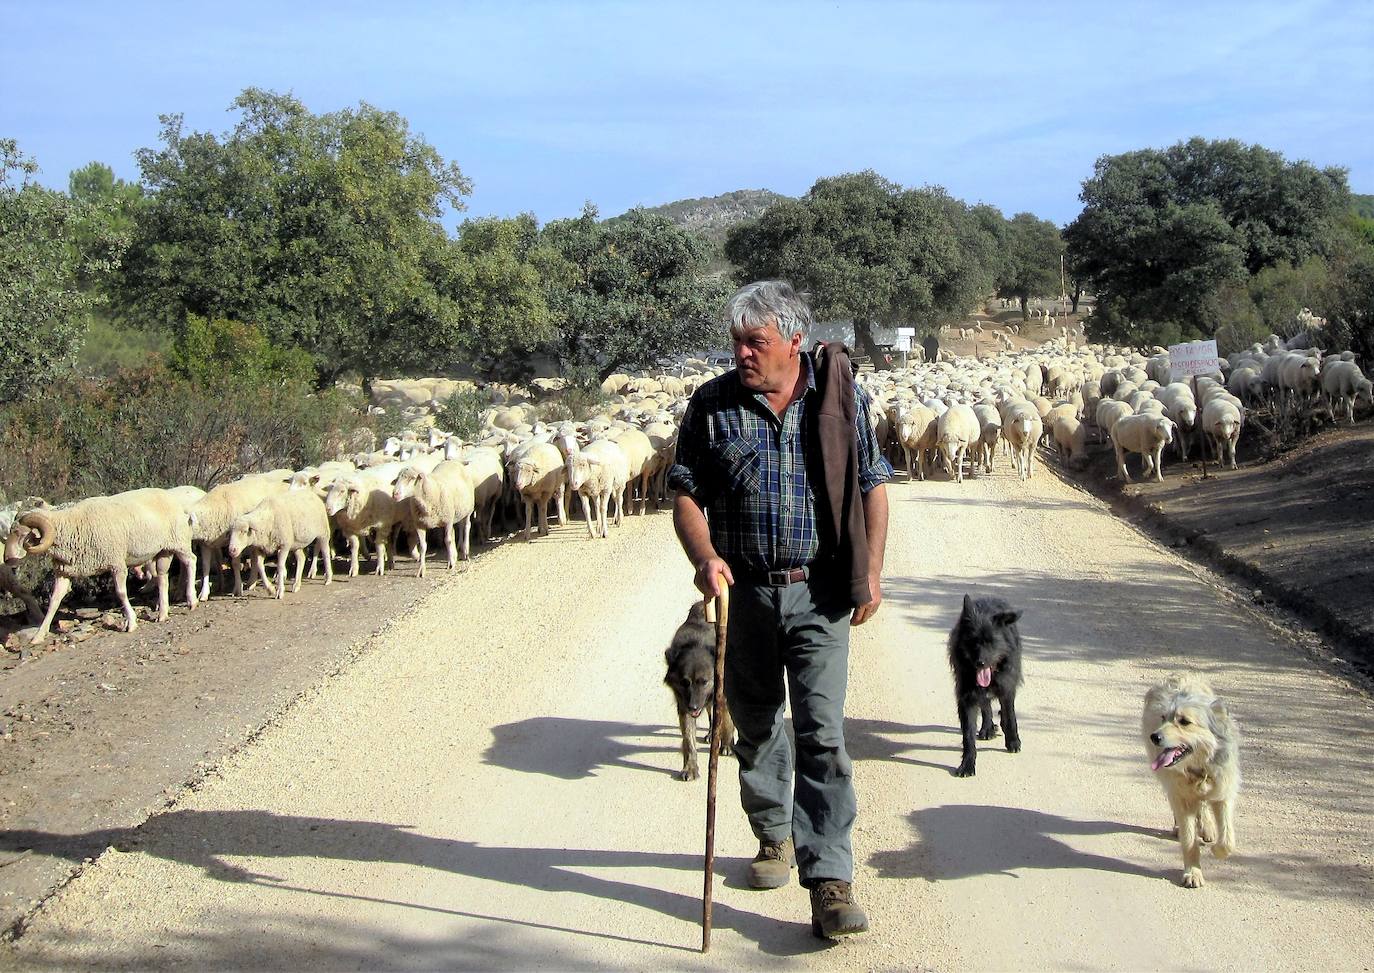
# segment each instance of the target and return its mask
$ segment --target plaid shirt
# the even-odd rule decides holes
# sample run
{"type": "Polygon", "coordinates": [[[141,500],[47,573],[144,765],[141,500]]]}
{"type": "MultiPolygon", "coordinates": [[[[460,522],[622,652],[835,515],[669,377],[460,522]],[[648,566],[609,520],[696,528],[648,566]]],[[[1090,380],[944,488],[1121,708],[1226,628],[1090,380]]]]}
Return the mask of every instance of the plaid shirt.
{"type": "MultiPolygon", "coordinates": [[[[819,475],[819,446],[809,442],[807,398],[818,395],[811,356],[806,352],[800,357],[807,384],[802,397],[790,404],[780,418],[774,414],[763,394],[750,391],[741,383],[735,370],[709,381],[694,394],[683,417],[677,445],[676,461],[669,473],[669,486],[694,498],[707,513],[712,542],[718,554],[733,567],[764,571],[800,567],[815,560],[821,549],[812,480],[819,475]]],[[[860,490],[865,494],[891,478],[894,470],[881,454],[870,418],[867,396],[855,385],[860,490]]]]}

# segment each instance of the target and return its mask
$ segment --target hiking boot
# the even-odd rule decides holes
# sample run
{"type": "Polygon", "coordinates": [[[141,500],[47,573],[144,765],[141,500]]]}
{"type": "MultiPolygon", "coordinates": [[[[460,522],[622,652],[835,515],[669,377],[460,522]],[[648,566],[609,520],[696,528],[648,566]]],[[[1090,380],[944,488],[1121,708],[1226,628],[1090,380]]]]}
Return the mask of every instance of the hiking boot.
{"type": "Polygon", "coordinates": [[[749,886],[756,889],[770,889],[784,887],[789,883],[790,869],[795,865],[793,840],[790,836],[781,842],[761,841],[759,852],[749,865],[747,878],[749,886]]]}
{"type": "Polygon", "coordinates": [[[822,880],[811,889],[812,927],[813,935],[820,938],[833,938],[868,931],[868,921],[865,912],[855,901],[850,883],[842,880],[822,880]]]}

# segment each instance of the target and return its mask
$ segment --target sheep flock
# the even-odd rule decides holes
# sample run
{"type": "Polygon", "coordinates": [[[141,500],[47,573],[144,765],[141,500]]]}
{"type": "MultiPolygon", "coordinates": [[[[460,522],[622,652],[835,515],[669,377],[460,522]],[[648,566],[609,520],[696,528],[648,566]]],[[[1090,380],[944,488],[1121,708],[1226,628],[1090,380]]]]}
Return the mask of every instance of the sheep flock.
{"type": "MultiPolygon", "coordinates": [[[[602,385],[605,407],[584,421],[546,421],[539,400],[558,395],[559,379],[535,379],[531,388],[489,386],[479,434],[467,441],[435,427],[428,413],[456,390],[475,386],[442,378],[375,383],[372,408],[396,408],[415,421],[410,430],[377,448],[310,467],[253,473],[204,491],[192,486],[148,488],[53,507],[34,497],[0,509],[0,537],[5,538],[0,590],[19,598],[35,628],[26,634],[31,645],[44,643],[73,579],[110,574],[130,632],[137,624],[126,586],[130,571],[158,590],[157,619],[166,620],[173,566],[188,609],[216,594],[242,595],[260,583],[275,598],[285,597],[290,558],[296,558],[292,592],[299,590],[305,570],[324,585],[333,581],[332,558],[347,549],[347,577],[359,575],[364,558],[378,576],[407,554],[423,577],[430,534],[442,538],[450,570],[469,558],[472,540],[490,544],[512,535],[531,543],[580,514],[591,543],[606,537],[626,518],[671,504],[665,480],[675,454],[678,424],[695,389],[725,369],[689,358],[673,374],[611,375],[602,385]],[[15,564],[50,557],[55,583],[46,611],[18,581],[15,564]],[[241,573],[245,560],[253,569],[247,589],[241,573]],[[275,557],[275,580],[266,573],[266,558],[275,557]]],[[[1370,384],[1351,355],[1314,348],[1310,333],[1286,343],[1276,336],[1228,357],[1217,374],[1177,382],[1165,350],[1080,344],[1081,325],[1033,349],[1017,350],[1005,339],[992,357],[916,360],[902,368],[859,372],[880,443],[896,469],[898,489],[939,473],[954,482],[994,472],[1000,458],[1019,480],[1030,479],[1042,448],[1071,468],[1086,461],[1091,448],[1114,450],[1118,477],[1129,482],[1131,463],[1146,477],[1162,481],[1166,462],[1186,460],[1195,442],[1219,465],[1236,469],[1236,445],[1254,414],[1274,422],[1315,419],[1354,422],[1357,403],[1372,405],[1370,384]]]]}

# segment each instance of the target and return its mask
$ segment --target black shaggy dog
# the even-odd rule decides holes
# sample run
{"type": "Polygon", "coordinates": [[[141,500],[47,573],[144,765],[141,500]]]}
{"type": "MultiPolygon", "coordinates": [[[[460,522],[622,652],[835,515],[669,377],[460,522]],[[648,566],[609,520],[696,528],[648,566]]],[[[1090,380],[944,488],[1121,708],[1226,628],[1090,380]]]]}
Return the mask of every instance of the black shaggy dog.
{"type": "Polygon", "coordinates": [[[1008,753],[1017,753],[1021,748],[1015,711],[1015,695],[1022,682],[1021,662],[1022,646],[1016,623],[1021,614],[1000,598],[965,596],[959,620],[951,631],[948,643],[949,660],[954,676],[956,702],[962,735],[962,759],[955,773],[960,777],[974,776],[976,762],[975,719],[981,709],[981,722],[976,735],[978,740],[991,740],[998,732],[991,715],[991,700],[994,693],[999,701],[1000,716],[1008,753]]]}
{"type": "MultiPolygon", "coordinates": [[[[700,777],[696,746],[697,717],[711,706],[715,690],[715,626],[706,620],[703,603],[697,600],[692,606],[685,621],[679,626],[665,655],[667,671],[664,681],[674,693],[679,719],[683,765],[678,779],[689,781],[700,777]]],[[[734,728],[727,709],[722,714],[721,755],[729,755],[733,750],[734,728]]]]}

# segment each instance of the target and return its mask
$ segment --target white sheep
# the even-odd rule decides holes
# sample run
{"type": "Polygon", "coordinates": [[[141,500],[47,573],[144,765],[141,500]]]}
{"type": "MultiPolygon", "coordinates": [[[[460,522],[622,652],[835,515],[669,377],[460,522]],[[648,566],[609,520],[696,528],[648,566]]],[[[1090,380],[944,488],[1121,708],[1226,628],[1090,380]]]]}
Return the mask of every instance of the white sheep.
{"type": "Polygon", "coordinates": [[[615,523],[618,527],[623,521],[626,487],[630,478],[630,462],[619,443],[608,439],[597,439],[583,448],[572,451],[567,458],[566,476],[569,487],[579,496],[590,537],[608,538],[608,508],[611,501],[615,502],[615,523]]]}
{"type": "Polygon", "coordinates": [[[1133,414],[1128,404],[1112,398],[1105,398],[1099,401],[1094,418],[1101,440],[1105,442],[1110,437],[1112,429],[1121,418],[1133,414]]]}
{"type": "Polygon", "coordinates": [[[1173,439],[1174,422],[1166,417],[1147,414],[1122,416],[1111,429],[1111,438],[1115,448],[1119,474],[1125,482],[1130,482],[1125,461],[1126,453],[1133,452],[1141,454],[1144,460],[1143,475],[1148,477],[1152,470],[1156,479],[1162,482],[1162,450],[1173,439]]]}
{"type": "Polygon", "coordinates": [[[963,461],[970,448],[981,439],[981,427],[977,416],[969,406],[961,404],[952,405],[938,420],[937,446],[951,474],[957,482],[962,483],[963,475],[963,461]]]}
{"type": "Polygon", "coordinates": [[[504,469],[499,452],[493,448],[481,446],[465,446],[462,451],[461,459],[468,467],[474,486],[475,517],[480,538],[489,542],[492,537],[494,516],[499,506],[504,487],[504,469]]]}
{"type": "Polygon", "coordinates": [[[635,488],[638,487],[639,499],[639,512],[642,516],[646,511],[651,481],[657,473],[657,468],[654,464],[656,452],[652,442],[639,428],[625,428],[615,435],[614,439],[626,457],[629,469],[629,479],[626,485],[626,499],[633,504],[635,488]]]}
{"type": "Polygon", "coordinates": [[[895,427],[897,440],[904,452],[909,479],[918,476],[925,481],[929,458],[935,450],[938,437],[938,422],[936,413],[922,404],[901,408],[895,427]]]}
{"type": "Polygon", "coordinates": [[[230,528],[228,546],[229,557],[236,559],[250,549],[254,552],[254,563],[257,575],[268,589],[273,588],[264,568],[264,557],[273,552],[277,556],[275,596],[279,600],[284,597],[288,558],[293,551],[296,555],[296,568],[292,592],[299,592],[308,548],[314,545],[316,556],[323,559],[326,585],[332,583],[333,577],[330,543],[331,527],[324,503],[311,491],[295,490],[269,496],[254,508],[236,518],[230,528]]]}
{"type": "Polygon", "coordinates": [[[1320,357],[1293,354],[1285,358],[1281,363],[1279,369],[1280,387],[1286,410],[1290,407],[1300,410],[1314,399],[1319,387],[1320,357]]]}
{"type": "Polygon", "coordinates": [[[1191,396],[1175,395],[1161,399],[1165,408],[1165,415],[1176,423],[1177,431],[1175,444],[1181,459],[1186,462],[1189,458],[1189,447],[1196,433],[1199,410],[1197,405],[1191,396]]]}
{"type": "Polygon", "coordinates": [[[1363,374],[1360,368],[1352,361],[1338,359],[1327,361],[1321,371],[1321,389],[1333,421],[1337,420],[1337,407],[1342,410],[1350,423],[1354,423],[1354,409],[1357,398],[1363,396],[1367,403],[1373,404],[1374,386],[1363,374]]]}
{"type": "Polygon", "coordinates": [[[10,565],[29,556],[50,555],[56,577],[48,610],[30,644],[38,645],[45,639],[61,603],[70,589],[72,580],[109,572],[124,611],[127,632],[135,631],[138,623],[127,593],[127,568],[156,560],[158,567],[158,621],[165,621],[168,614],[167,567],[174,556],[185,570],[187,607],[195,610],[195,561],[190,518],[181,502],[163,489],[143,489],[110,496],[89,498],[65,508],[34,508],[16,517],[5,542],[4,561],[10,565]]]}
{"type": "Polygon", "coordinates": [[[1023,481],[1033,476],[1033,458],[1036,445],[1043,435],[1043,424],[1038,411],[1031,402],[1011,402],[1003,412],[1003,436],[1010,448],[1019,477],[1023,481]]]}
{"type": "Polygon", "coordinates": [[[1226,399],[1214,398],[1206,403],[1202,410],[1201,421],[1204,432],[1213,445],[1213,451],[1219,461],[1233,469],[1237,469],[1236,448],[1244,421],[1244,414],[1242,408],[1234,402],[1226,399]]]}
{"type": "Polygon", "coordinates": [[[980,433],[978,441],[974,444],[971,466],[975,468],[981,463],[984,472],[992,473],[995,448],[1001,437],[1001,417],[996,407],[989,403],[978,403],[972,407],[980,425],[980,433]]]}
{"type": "Polygon", "coordinates": [[[392,494],[394,480],[381,467],[359,471],[335,480],[324,498],[323,508],[350,546],[350,563],[347,576],[351,578],[359,575],[358,555],[362,539],[375,532],[376,556],[375,575],[385,576],[388,545],[399,517],[392,494]]]}
{"type": "Polygon", "coordinates": [[[1055,418],[1052,429],[1052,435],[1058,450],[1070,463],[1087,460],[1087,443],[1086,426],[1077,418],[1071,415],[1060,415],[1055,418]]]}
{"type": "Polygon", "coordinates": [[[548,517],[548,503],[556,501],[559,523],[566,523],[566,511],[563,500],[563,488],[566,481],[566,472],[561,453],[556,447],[548,443],[532,441],[525,448],[512,452],[507,462],[509,484],[519,496],[524,508],[524,541],[529,541],[536,513],[538,517],[538,536],[549,534],[548,517]]]}
{"type": "MultiPolygon", "coordinates": [[[[190,508],[193,538],[200,546],[202,577],[199,598],[204,601],[209,597],[211,573],[217,571],[223,549],[227,544],[230,527],[236,518],[254,508],[267,496],[287,491],[288,485],[260,479],[244,479],[216,486],[190,508]]],[[[237,559],[230,559],[234,580],[234,595],[243,595],[242,575],[237,559]]]]}
{"type": "Polygon", "coordinates": [[[1112,395],[1113,398],[1119,401],[1129,401],[1134,394],[1139,391],[1139,387],[1136,383],[1124,378],[1118,382],[1112,395]]]}
{"type": "Polygon", "coordinates": [[[670,415],[660,414],[645,425],[643,431],[654,450],[655,455],[652,464],[655,471],[651,485],[651,489],[656,509],[660,509],[661,502],[667,495],[667,474],[674,461],[678,432],[677,424],[673,421],[670,415]]]}
{"type": "Polygon", "coordinates": [[[1248,404],[1259,402],[1263,395],[1263,382],[1261,376],[1263,365],[1255,362],[1251,359],[1247,359],[1247,363],[1234,368],[1227,380],[1227,389],[1248,404]]]}
{"type": "Polygon", "coordinates": [[[431,472],[414,466],[399,474],[392,493],[403,527],[415,535],[419,577],[424,577],[427,557],[427,530],[443,528],[449,570],[456,569],[455,536],[457,532],[463,561],[469,558],[471,524],[475,507],[475,488],[468,468],[462,461],[450,460],[439,463],[431,472]]]}

